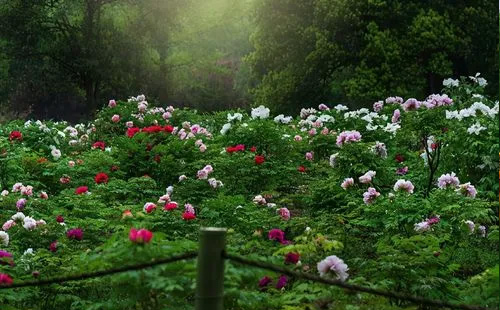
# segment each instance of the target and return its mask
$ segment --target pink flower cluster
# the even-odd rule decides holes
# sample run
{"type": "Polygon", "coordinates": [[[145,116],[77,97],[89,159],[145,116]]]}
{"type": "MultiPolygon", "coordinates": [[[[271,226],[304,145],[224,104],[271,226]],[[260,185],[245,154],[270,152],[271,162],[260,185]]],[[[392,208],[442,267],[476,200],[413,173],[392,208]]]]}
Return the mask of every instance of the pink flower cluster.
{"type": "Polygon", "coordinates": [[[451,172],[451,174],[445,174],[441,175],[438,179],[438,186],[440,189],[444,189],[448,187],[457,188],[455,187],[459,186],[460,182],[458,178],[454,172],[451,172]]]}
{"type": "Polygon", "coordinates": [[[370,170],[363,175],[359,177],[359,182],[363,184],[366,184],[371,183],[376,174],[376,171],[374,171],[370,170]]]}
{"type": "Polygon", "coordinates": [[[440,217],[438,216],[434,216],[430,218],[429,218],[422,222],[414,224],[414,230],[417,232],[424,232],[430,230],[432,226],[440,222],[440,217]]]}
{"type": "Polygon", "coordinates": [[[412,181],[407,181],[403,179],[401,179],[397,181],[394,186],[394,191],[398,192],[399,191],[403,191],[410,194],[413,193],[414,189],[414,185],[410,182],[412,181]]]}
{"type": "Polygon", "coordinates": [[[348,143],[354,142],[358,142],[360,141],[362,137],[360,133],[360,132],[354,130],[352,131],[344,131],[340,133],[337,137],[336,144],[340,147],[345,144],[348,143]]]}
{"type": "Polygon", "coordinates": [[[210,165],[206,165],[205,167],[197,172],[197,178],[199,179],[203,179],[203,180],[207,179],[209,174],[213,172],[213,167],[210,165]]]}
{"type": "Polygon", "coordinates": [[[376,198],[380,196],[380,193],[376,191],[376,189],[372,187],[369,187],[367,191],[363,193],[363,200],[365,204],[371,204],[376,198]]]}

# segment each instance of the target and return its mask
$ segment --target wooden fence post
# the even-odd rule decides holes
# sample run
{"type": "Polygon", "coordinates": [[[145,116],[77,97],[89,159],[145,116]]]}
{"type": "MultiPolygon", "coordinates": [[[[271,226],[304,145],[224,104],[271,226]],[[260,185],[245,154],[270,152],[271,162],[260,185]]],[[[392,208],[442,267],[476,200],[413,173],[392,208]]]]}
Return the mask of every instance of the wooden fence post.
{"type": "Polygon", "coordinates": [[[221,256],[225,248],[226,228],[217,228],[207,227],[200,230],[199,250],[197,264],[197,277],[195,310],[223,310],[223,297],[224,275],[224,258],[221,256]]]}

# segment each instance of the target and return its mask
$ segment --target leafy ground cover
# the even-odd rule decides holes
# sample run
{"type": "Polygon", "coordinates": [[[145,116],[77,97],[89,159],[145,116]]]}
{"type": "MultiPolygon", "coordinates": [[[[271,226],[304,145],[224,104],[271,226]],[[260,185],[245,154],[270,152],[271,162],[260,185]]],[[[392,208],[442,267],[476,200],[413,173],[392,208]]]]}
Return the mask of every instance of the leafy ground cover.
{"type": "MultiPolygon", "coordinates": [[[[263,105],[248,113],[241,110],[202,114],[194,110],[154,105],[142,95],[123,101],[110,101],[92,123],[72,125],[65,122],[15,121],[0,126],[0,254],[0,285],[7,286],[14,282],[110,268],[195,249],[200,226],[228,227],[228,250],[252,258],[258,258],[307,272],[367,286],[426,297],[489,306],[498,305],[498,158],[498,101],[482,95],[486,81],[478,75],[457,80],[445,79],[442,94],[434,94],[422,100],[391,97],[375,103],[372,109],[350,110],[342,105],[303,109],[298,117],[275,116],[263,105]]],[[[192,309],[194,302],[195,261],[187,261],[150,269],[60,285],[0,291],[2,309],[192,309]]],[[[226,309],[418,309],[412,304],[364,294],[355,294],[228,262],[225,283],[226,309]]]]}

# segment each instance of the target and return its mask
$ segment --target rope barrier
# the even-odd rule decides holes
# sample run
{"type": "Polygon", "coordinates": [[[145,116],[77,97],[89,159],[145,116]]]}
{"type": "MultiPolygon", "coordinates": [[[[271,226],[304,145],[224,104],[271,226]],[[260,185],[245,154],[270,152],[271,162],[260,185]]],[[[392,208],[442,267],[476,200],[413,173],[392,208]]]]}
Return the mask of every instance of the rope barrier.
{"type": "Polygon", "coordinates": [[[21,282],[6,286],[0,286],[0,289],[8,289],[17,288],[46,285],[60,283],[71,281],[78,281],[93,278],[101,277],[113,274],[144,269],[164,264],[172,263],[177,261],[196,258],[198,252],[191,251],[186,253],[172,256],[167,258],[159,259],[154,259],[150,262],[114,268],[106,270],[102,270],[84,274],[79,274],[53,278],[49,279],[34,280],[21,282]]]}
{"type": "Polygon", "coordinates": [[[354,291],[360,292],[392,298],[400,300],[410,301],[416,304],[426,305],[444,308],[474,310],[491,310],[495,309],[481,306],[462,304],[453,303],[445,301],[435,300],[428,299],[416,296],[382,290],[346,283],[339,280],[324,278],[314,275],[295,271],[276,265],[261,261],[253,261],[240,256],[227,253],[223,253],[224,258],[243,264],[280,273],[294,278],[308,280],[324,284],[331,285],[354,291]]]}

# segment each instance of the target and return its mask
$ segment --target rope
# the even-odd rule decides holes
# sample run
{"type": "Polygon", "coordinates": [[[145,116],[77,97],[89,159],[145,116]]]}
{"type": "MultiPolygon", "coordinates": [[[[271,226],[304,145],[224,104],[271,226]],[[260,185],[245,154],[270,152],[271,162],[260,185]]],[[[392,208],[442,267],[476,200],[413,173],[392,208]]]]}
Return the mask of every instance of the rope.
{"type": "Polygon", "coordinates": [[[60,283],[71,281],[78,281],[93,278],[101,277],[113,274],[144,269],[159,265],[171,263],[182,260],[195,258],[197,256],[197,252],[192,251],[186,253],[172,256],[167,258],[157,259],[153,259],[151,262],[143,263],[104,270],[81,274],[78,274],[42,280],[34,280],[15,283],[9,286],[0,286],[0,289],[8,289],[25,287],[38,286],[60,283]]]}
{"type": "Polygon", "coordinates": [[[416,304],[426,305],[445,308],[472,310],[493,310],[494,308],[485,307],[473,305],[460,304],[437,300],[433,300],[411,295],[381,290],[342,282],[339,280],[324,278],[314,275],[295,271],[276,265],[261,261],[253,261],[240,256],[226,253],[222,253],[224,258],[235,261],[242,264],[269,270],[290,276],[299,279],[303,279],[339,287],[350,290],[397,299],[399,300],[410,301],[416,304]]]}

